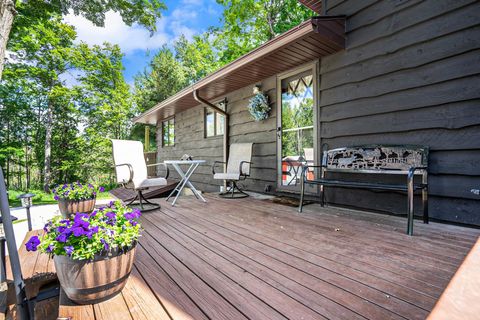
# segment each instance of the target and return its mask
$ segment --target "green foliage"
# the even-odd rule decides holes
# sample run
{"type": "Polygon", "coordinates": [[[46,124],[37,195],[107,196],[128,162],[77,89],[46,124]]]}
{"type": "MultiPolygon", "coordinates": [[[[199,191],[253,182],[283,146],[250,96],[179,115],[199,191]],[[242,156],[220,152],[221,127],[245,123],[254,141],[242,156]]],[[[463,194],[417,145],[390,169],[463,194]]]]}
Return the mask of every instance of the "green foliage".
{"type": "MultiPolygon", "coordinates": [[[[54,200],[53,195],[45,193],[43,190],[34,189],[28,190],[29,193],[31,193],[35,194],[35,197],[32,198],[33,205],[54,204],[58,203],[54,200]]],[[[26,193],[26,190],[14,190],[10,189],[9,191],[8,189],[8,198],[10,207],[21,207],[21,200],[16,198],[21,194],[26,193]]]]}
{"type": "MultiPolygon", "coordinates": [[[[135,22],[143,26],[152,32],[156,31],[156,26],[155,22],[161,17],[161,11],[166,9],[164,2],[157,0],[106,0],[102,1],[88,0],[81,1],[73,0],[53,0],[49,1],[41,0],[29,0],[29,5],[36,9],[35,16],[40,17],[51,14],[58,16],[65,15],[72,11],[76,15],[81,15],[98,26],[104,26],[105,16],[107,11],[112,11],[120,13],[122,19],[127,25],[131,25],[135,22]]],[[[17,8],[22,5],[23,1],[17,1],[17,8]]]]}
{"type": "Polygon", "coordinates": [[[104,187],[99,187],[90,183],[84,183],[77,182],[73,183],[60,185],[56,187],[52,190],[55,196],[54,195],[55,200],[63,199],[70,200],[83,200],[92,199],[96,198],[98,192],[104,191],[104,187]]]}
{"type": "MultiPolygon", "coordinates": [[[[56,255],[70,256],[73,260],[93,260],[97,254],[105,256],[121,250],[125,251],[135,245],[140,235],[141,226],[137,221],[141,214],[137,209],[131,209],[121,204],[122,203],[118,201],[107,206],[98,209],[89,214],[77,213],[74,220],[62,220],[61,216],[56,216],[47,223],[44,228],[45,233],[40,243],[40,250],[45,253],[56,255]]],[[[27,245],[27,249],[31,251],[36,251],[38,244],[38,239],[31,239],[27,245]],[[37,242],[35,245],[28,244],[37,242]]]]}
{"type": "Polygon", "coordinates": [[[31,1],[17,4],[19,13],[12,29],[9,48],[18,58],[7,63],[0,87],[0,115],[9,121],[0,123],[0,165],[5,168],[8,187],[21,189],[59,184],[69,181],[86,180],[105,185],[112,181],[110,138],[127,138],[131,129],[131,119],[135,113],[130,89],[123,77],[122,53],[119,47],[108,43],[91,47],[83,43],[75,44],[76,33],[73,27],[63,22],[61,16],[47,4],[31,1]]]}
{"type": "Polygon", "coordinates": [[[305,21],[313,15],[313,12],[300,4],[298,0],[217,0],[218,3],[224,6],[223,21],[223,26],[216,31],[217,37],[215,41],[217,47],[219,51],[220,60],[221,64],[228,63],[278,35],[305,21]]]}

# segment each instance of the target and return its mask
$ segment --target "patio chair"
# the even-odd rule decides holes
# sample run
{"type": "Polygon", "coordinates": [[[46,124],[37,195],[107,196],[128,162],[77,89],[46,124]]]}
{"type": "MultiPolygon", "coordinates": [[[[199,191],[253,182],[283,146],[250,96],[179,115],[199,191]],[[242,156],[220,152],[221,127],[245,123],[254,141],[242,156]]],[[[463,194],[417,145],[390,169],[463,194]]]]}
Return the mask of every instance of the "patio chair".
{"type": "Polygon", "coordinates": [[[228,161],[226,171],[225,173],[217,173],[214,167],[218,164],[225,164],[225,162],[217,161],[214,162],[212,168],[213,178],[217,180],[225,180],[230,185],[229,189],[219,195],[225,198],[242,198],[250,196],[239,188],[237,184],[238,181],[243,180],[250,176],[253,143],[236,143],[230,145],[228,161]]]}
{"type": "Polygon", "coordinates": [[[154,210],[160,208],[160,205],[148,201],[143,195],[143,191],[153,187],[157,187],[166,186],[169,173],[167,165],[163,163],[159,163],[147,165],[144,157],[143,144],[138,141],[111,139],[113,147],[113,153],[116,175],[116,181],[125,188],[135,190],[136,194],[135,198],[126,205],[139,205],[141,212],[154,210]],[[167,174],[163,177],[148,178],[147,171],[147,167],[163,165],[167,174]]]}

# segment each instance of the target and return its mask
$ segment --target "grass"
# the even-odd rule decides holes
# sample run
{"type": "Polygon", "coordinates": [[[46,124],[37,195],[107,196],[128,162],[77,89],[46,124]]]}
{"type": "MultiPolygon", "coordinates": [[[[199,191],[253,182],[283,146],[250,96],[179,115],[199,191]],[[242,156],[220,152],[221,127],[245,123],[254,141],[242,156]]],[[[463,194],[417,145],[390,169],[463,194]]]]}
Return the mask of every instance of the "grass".
{"type": "MultiPolygon", "coordinates": [[[[56,204],[58,202],[53,199],[53,194],[46,193],[42,190],[29,190],[28,193],[32,193],[36,195],[32,200],[34,205],[56,204]]],[[[9,199],[9,203],[10,207],[21,207],[21,200],[16,198],[21,194],[26,193],[25,191],[19,190],[9,190],[8,193],[9,199]]],[[[108,199],[113,197],[106,191],[101,193],[97,194],[97,199],[108,199]]]]}

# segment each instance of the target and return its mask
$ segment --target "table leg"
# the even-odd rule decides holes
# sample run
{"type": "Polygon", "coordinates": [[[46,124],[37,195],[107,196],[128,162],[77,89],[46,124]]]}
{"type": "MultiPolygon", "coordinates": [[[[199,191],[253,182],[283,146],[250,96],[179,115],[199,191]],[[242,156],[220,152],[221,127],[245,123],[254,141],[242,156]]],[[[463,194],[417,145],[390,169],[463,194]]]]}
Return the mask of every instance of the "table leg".
{"type": "MultiPolygon", "coordinates": [[[[199,165],[198,163],[194,163],[193,165],[192,163],[185,174],[178,164],[172,164],[176,170],[182,178],[180,182],[179,181],[180,188],[177,189],[178,192],[175,198],[172,203],[172,206],[174,206],[177,200],[185,186],[186,185],[190,186],[189,187],[193,186],[190,182],[189,180],[191,176],[196,169],[199,165]]],[[[193,188],[192,191],[196,196],[199,195],[199,194],[195,188],[193,188]]],[[[201,198],[205,201],[205,199],[201,198]]]]}
{"type": "Polygon", "coordinates": [[[189,180],[187,183],[187,184],[191,189],[194,194],[197,198],[198,200],[198,198],[202,199],[203,202],[207,202],[206,200],[201,194],[193,185],[189,180]]]}

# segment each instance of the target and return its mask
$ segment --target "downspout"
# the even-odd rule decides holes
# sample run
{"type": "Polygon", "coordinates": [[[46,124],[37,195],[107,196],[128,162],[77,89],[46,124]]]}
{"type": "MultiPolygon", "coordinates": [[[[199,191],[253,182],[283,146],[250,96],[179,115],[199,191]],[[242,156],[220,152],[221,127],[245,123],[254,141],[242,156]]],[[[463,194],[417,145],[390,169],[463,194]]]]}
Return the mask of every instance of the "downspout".
{"type": "Polygon", "coordinates": [[[218,113],[224,116],[224,125],[223,148],[223,161],[225,162],[224,169],[226,173],[226,164],[228,160],[229,144],[229,116],[227,112],[226,111],[227,106],[225,104],[225,111],[213,104],[199,96],[199,94],[198,89],[197,89],[193,91],[193,96],[196,101],[214,110],[218,113]]]}

